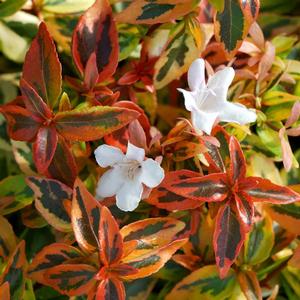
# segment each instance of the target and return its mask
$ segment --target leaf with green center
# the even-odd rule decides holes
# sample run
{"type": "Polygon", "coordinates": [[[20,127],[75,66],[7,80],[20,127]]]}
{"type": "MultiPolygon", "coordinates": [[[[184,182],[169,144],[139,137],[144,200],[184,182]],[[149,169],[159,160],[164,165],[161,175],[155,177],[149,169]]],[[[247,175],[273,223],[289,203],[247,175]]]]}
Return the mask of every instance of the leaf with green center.
{"type": "Polygon", "coordinates": [[[88,9],[80,19],[73,33],[72,53],[75,64],[82,75],[86,73],[87,69],[87,65],[93,53],[96,57],[94,63],[97,64],[93,67],[98,71],[95,75],[94,82],[101,82],[107,79],[112,75],[113,75],[117,67],[118,61],[119,46],[118,41],[118,35],[115,22],[112,15],[112,10],[108,0],[96,0],[93,6],[88,9]]]}
{"type": "Polygon", "coordinates": [[[60,265],[64,263],[70,262],[72,260],[78,259],[83,257],[83,253],[76,248],[66,244],[55,243],[46,246],[38,253],[34,257],[28,269],[28,274],[30,278],[42,284],[47,284],[44,275],[47,270],[60,265]]]}
{"type": "Polygon", "coordinates": [[[201,177],[197,177],[179,180],[171,183],[168,188],[170,191],[181,196],[199,201],[212,202],[219,202],[224,200],[227,196],[229,191],[228,188],[228,182],[227,175],[223,173],[214,173],[216,174],[211,174],[201,177]]]}
{"type": "Polygon", "coordinates": [[[70,296],[79,296],[87,293],[92,290],[96,283],[95,275],[97,274],[97,269],[91,265],[83,264],[64,264],[53,267],[46,272],[44,276],[47,283],[49,285],[62,294],[70,296]]]}
{"type": "Polygon", "coordinates": [[[101,214],[101,206],[97,200],[90,194],[82,182],[78,178],[74,185],[72,205],[71,216],[72,224],[75,236],[78,243],[82,249],[88,252],[93,252],[101,247],[99,241],[98,234],[100,222],[101,214]]]}
{"type": "Polygon", "coordinates": [[[191,32],[183,27],[184,23],[179,23],[176,30],[174,35],[171,38],[166,49],[162,53],[157,61],[155,65],[154,84],[157,89],[161,89],[162,88],[175,79],[179,79],[182,75],[188,71],[188,69],[193,61],[198,58],[201,51],[206,45],[212,35],[212,30],[202,28],[199,24],[198,30],[201,41],[197,41],[200,45],[196,42],[194,37],[191,32]]]}
{"type": "Polygon", "coordinates": [[[7,264],[1,276],[0,281],[1,283],[7,282],[9,283],[10,291],[10,300],[18,300],[24,298],[22,297],[25,285],[25,270],[27,263],[25,252],[25,242],[21,241],[13,253],[8,260],[7,264]]]}
{"type": "Polygon", "coordinates": [[[250,177],[246,179],[246,183],[247,181],[250,186],[252,182],[253,183],[252,187],[247,187],[243,189],[244,193],[250,197],[253,202],[266,202],[276,204],[287,204],[295,202],[300,201],[300,195],[291,189],[287,187],[274,184],[270,180],[257,177],[250,177]]]}
{"type": "Polygon", "coordinates": [[[106,206],[102,206],[101,209],[99,228],[99,232],[100,254],[101,262],[105,265],[110,265],[118,262],[121,258],[123,254],[123,238],[119,231],[119,227],[116,221],[106,206]]]}
{"type": "Polygon", "coordinates": [[[72,228],[70,216],[66,210],[66,204],[71,205],[72,193],[72,189],[60,182],[56,180],[43,178],[33,177],[28,177],[27,182],[30,188],[33,190],[35,199],[35,205],[37,209],[41,214],[47,221],[52,226],[56,229],[60,231],[66,232],[70,232],[72,228]]]}
{"type": "Polygon", "coordinates": [[[57,113],[54,120],[58,132],[68,140],[77,141],[89,141],[99,139],[108,134],[125,126],[133,120],[137,118],[140,114],[136,111],[122,108],[103,106],[98,106],[82,109],[76,109],[71,111],[61,112],[57,113]]]}
{"type": "Polygon", "coordinates": [[[141,24],[150,24],[165,23],[183,16],[187,14],[193,10],[194,6],[194,0],[179,1],[175,1],[169,0],[165,1],[157,0],[154,1],[150,0],[137,0],[132,2],[129,6],[116,16],[117,21],[122,23],[141,24]]]}
{"type": "Polygon", "coordinates": [[[235,211],[232,206],[228,202],[219,210],[216,221],[216,226],[214,234],[214,241],[213,241],[216,260],[216,263],[219,269],[220,278],[225,278],[231,266],[234,262],[238,255],[245,239],[245,232],[244,225],[240,221],[235,211]]]}
{"type": "Polygon", "coordinates": [[[124,242],[128,242],[138,240],[138,242],[136,246],[134,255],[150,251],[157,247],[164,246],[171,242],[177,234],[184,229],[185,225],[183,222],[169,217],[162,217],[160,218],[151,218],[143,220],[138,221],[130,224],[123,227],[120,231],[123,237],[124,242]]]}
{"type": "Polygon", "coordinates": [[[20,88],[23,96],[23,100],[27,109],[35,116],[44,120],[50,119],[52,117],[52,113],[47,105],[34,88],[23,78],[22,78],[20,82],[20,88]]]}
{"type": "Polygon", "coordinates": [[[256,19],[258,14],[259,8],[259,0],[248,0],[244,1],[234,0],[224,0],[224,6],[222,11],[218,11],[215,18],[215,24],[216,38],[218,42],[221,42],[229,57],[233,57],[242,43],[242,42],[247,35],[251,25],[256,19]]]}
{"type": "Polygon", "coordinates": [[[0,182],[0,197],[1,201],[0,206],[0,211],[2,215],[6,215],[19,210],[29,205],[33,202],[33,194],[31,190],[27,185],[25,181],[25,175],[16,175],[7,177],[0,182]]]}
{"type": "Polygon", "coordinates": [[[30,85],[43,101],[47,103],[49,107],[53,108],[57,102],[59,95],[60,97],[62,83],[61,72],[61,67],[54,43],[47,29],[46,25],[42,22],[40,25],[38,33],[36,37],[33,41],[29,50],[26,56],[23,68],[23,79],[30,85]]]}
{"type": "Polygon", "coordinates": [[[154,250],[146,251],[146,253],[140,253],[138,249],[133,252],[127,256],[122,259],[122,263],[128,264],[130,266],[138,270],[136,272],[130,275],[122,276],[123,280],[131,280],[145,277],[150,275],[159,271],[178,249],[180,249],[187,241],[187,239],[178,239],[163,246],[157,247],[154,250]],[[135,251],[136,251],[140,254],[135,255],[135,251]]]}
{"type": "Polygon", "coordinates": [[[148,199],[146,199],[147,202],[159,208],[165,209],[170,211],[177,210],[181,210],[192,209],[201,206],[202,204],[201,202],[176,194],[167,189],[171,183],[180,179],[185,179],[194,177],[199,176],[199,173],[187,170],[177,171],[169,172],[166,174],[164,179],[161,183],[157,188],[153,189],[148,199]]]}
{"type": "Polygon", "coordinates": [[[219,278],[217,267],[212,265],[207,265],[193,272],[178,283],[166,297],[166,300],[190,300],[207,299],[221,300],[228,299],[232,295],[234,286],[236,281],[235,274],[233,270],[229,270],[227,277],[223,279],[219,278]]]}
{"type": "Polygon", "coordinates": [[[7,128],[8,134],[12,139],[20,141],[31,141],[35,138],[37,134],[42,121],[42,119],[36,116],[32,115],[32,113],[26,109],[20,106],[14,105],[7,105],[2,107],[2,111],[7,121],[7,128]]]}
{"type": "Polygon", "coordinates": [[[266,260],[270,256],[272,249],[274,245],[274,232],[273,227],[272,220],[268,215],[260,221],[254,223],[252,229],[246,236],[244,247],[244,255],[243,259],[246,264],[254,266],[261,263],[266,260]]]}

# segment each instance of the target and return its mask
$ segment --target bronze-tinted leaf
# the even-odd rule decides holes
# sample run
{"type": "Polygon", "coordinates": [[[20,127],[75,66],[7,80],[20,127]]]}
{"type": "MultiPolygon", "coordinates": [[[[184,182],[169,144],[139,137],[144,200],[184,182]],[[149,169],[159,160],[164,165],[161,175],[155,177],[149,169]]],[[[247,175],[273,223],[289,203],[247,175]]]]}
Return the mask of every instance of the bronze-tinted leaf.
{"type": "Polygon", "coordinates": [[[123,254],[123,238],[119,231],[119,227],[116,221],[110,212],[109,209],[102,205],[101,211],[99,229],[100,254],[101,261],[105,265],[110,265],[119,261],[123,254]]]}
{"type": "Polygon", "coordinates": [[[62,112],[57,113],[54,120],[58,132],[68,140],[79,141],[89,141],[99,139],[108,134],[123,127],[139,116],[139,113],[133,110],[122,108],[103,106],[99,106],[82,109],[78,109],[70,111],[62,112]]]}
{"type": "Polygon", "coordinates": [[[217,216],[215,232],[214,233],[214,248],[216,260],[216,263],[219,269],[220,277],[225,278],[231,266],[234,262],[239,253],[245,239],[245,232],[243,226],[239,220],[237,215],[229,203],[226,203],[219,211],[217,216]]]}
{"type": "Polygon", "coordinates": [[[73,33],[72,52],[73,58],[78,70],[79,70],[82,75],[86,72],[91,72],[91,68],[87,68],[88,62],[91,63],[96,63],[95,69],[98,71],[97,77],[91,81],[100,82],[106,80],[112,75],[113,75],[117,67],[119,50],[118,35],[115,22],[112,15],[112,10],[108,0],[96,0],[93,6],[88,9],[80,19],[73,33]],[[90,59],[94,53],[95,59],[91,62],[90,59]]]}
{"type": "Polygon", "coordinates": [[[48,270],[45,274],[45,279],[48,285],[49,285],[62,294],[70,296],[79,296],[87,293],[92,290],[96,282],[95,276],[97,273],[97,269],[91,265],[81,264],[62,264],[54,267],[48,270]]]}
{"type": "Polygon", "coordinates": [[[39,96],[42,99],[52,108],[56,103],[61,92],[62,79],[61,76],[61,67],[54,43],[47,29],[46,25],[42,22],[40,25],[38,33],[36,37],[33,41],[29,50],[26,56],[23,68],[23,78],[35,91],[39,96]]]}
{"type": "Polygon", "coordinates": [[[78,178],[74,185],[72,207],[71,214],[72,224],[75,236],[77,241],[81,248],[88,252],[92,252],[101,247],[99,242],[98,235],[101,213],[101,206],[97,200],[90,194],[82,182],[78,178]]]}
{"type": "Polygon", "coordinates": [[[60,265],[67,262],[70,262],[71,260],[80,258],[84,255],[78,249],[69,245],[60,243],[55,243],[47,246],[43,248],[40,252],[36,254],[28,269],[28,274],[30,278],[38,282],[43,284],[47,284],[44,275],[47,270],[60,265]]]}

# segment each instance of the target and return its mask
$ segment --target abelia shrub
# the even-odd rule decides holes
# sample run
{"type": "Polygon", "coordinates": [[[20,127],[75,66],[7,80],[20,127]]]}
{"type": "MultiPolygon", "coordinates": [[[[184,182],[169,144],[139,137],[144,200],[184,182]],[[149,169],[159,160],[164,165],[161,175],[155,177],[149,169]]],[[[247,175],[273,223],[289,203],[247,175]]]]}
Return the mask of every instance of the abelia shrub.
{"type": "Polygon", "coordinates": [[[299,283],[300,279],[299,240],[300,208],[299,149],[296,142],[299,135],[300,91],[299,22],[294,4],[290,3],[228,0],[136,0],[132,1],[82,0],[39,1],[8,0],[0,2],[0,169],[0,300],[38,299],[68,299],[107,300],[144,299],[173,300],[210,299],[215,300],[300,299],[299,283]]]}

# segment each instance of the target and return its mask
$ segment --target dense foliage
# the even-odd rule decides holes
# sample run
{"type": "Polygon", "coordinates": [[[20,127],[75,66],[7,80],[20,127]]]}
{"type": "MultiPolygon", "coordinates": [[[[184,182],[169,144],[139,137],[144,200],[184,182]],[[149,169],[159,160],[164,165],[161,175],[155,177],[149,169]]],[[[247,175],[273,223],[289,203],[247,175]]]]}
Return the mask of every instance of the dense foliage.
{"type": "Polygon", "coordinates": [[[300,1],[267,0],[187,0],[0,0],[0,277],[0,300],[101,299],[215,300],[300,299],[300,175],[299,171],[300,151],[297,138],[300,134],[300,72],[300,1]]]}

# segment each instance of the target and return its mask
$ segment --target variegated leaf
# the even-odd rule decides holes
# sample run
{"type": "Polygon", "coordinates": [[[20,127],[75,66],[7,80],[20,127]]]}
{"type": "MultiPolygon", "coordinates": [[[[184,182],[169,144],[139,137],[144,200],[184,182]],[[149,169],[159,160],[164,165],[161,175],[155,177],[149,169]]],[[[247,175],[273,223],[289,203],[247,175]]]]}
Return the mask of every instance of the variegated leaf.
{"type": "Polygon", "coordinates": [[[148,24],[165,23],[178,18],[192,11],[194,4],[193,0],[176,1],[168,0],[135,0],[124,10],[118,14],[116,18],[118,22],[135,24],[148,24]]]}
{"type": "Polygon", "coordinates": [[[69,213],[66,209],[66,205],[71,205],[72,193],[72,189],[60,182],[56,180],[43,178],[33,177],[28,177],[27,182],[31,189],[33,190],[35,198],[35,205],[37,209],[46,220],[50,224],[56,229],[61,231],[68,232],[72,229],[71,225],[71,221],[69,213]]]}
{"type": "Polygon", "coordinates": [[[206,299],[223,300],[229,298],[232,294],[236,279],[234,271],[230,269],[226,278],[222,279],[219,278],[217,267],[213,265],[207,265],[193,272],[188,276],[178,283],[166,297],[166,300],[191,300],[206,299]]]}
{"type": "Polygon", "coordinates": [[[66,244],[59,243],[55,243],[47,246],[43,248],[40,252],[36,254],[28,268],[28,274],[30,278],[42,284],[48,284],[44,276],[44,275],[47,270],[59,265],[70,262],[71,260],[78,259],[83,257],[83,253],[76,248],[66,244]]]}
{"type": "Polygon", "coordinates": [[[77,141],[89,141],[99,139],[108,134],[123,127],[139,116],[139,113],[133,110],[122,108],[103,106],[96,106],[98,107],[93,107],[81,109],[77,109],[70,111],[60,112],[56,114],[54,121],[55,122],[57,131],[68,140],[77,141]]]}
{"type": "Polygon", "coordinates": [[[72,224],[75,236],[78,243],[82,249],[88,252],[92,252],[100,248],[98,234],[100,222],[101,206],[97,200],[90,194],[82,182],[78,178],[74,185],[72,205],[71,216],[72,224]]]}
{"type": "Polygon", "coordinates": [[[61,75],[61,67],[54,43],[47,29],[46,24],[42,22],[40,25],[38,33],[36,37],[33,41],[29,50],[26,56],[23,68],[23,78],[34,90],[39,96],[42,99],[52,108],[56,104],[61,91],[62,80],[61,75]]]}

